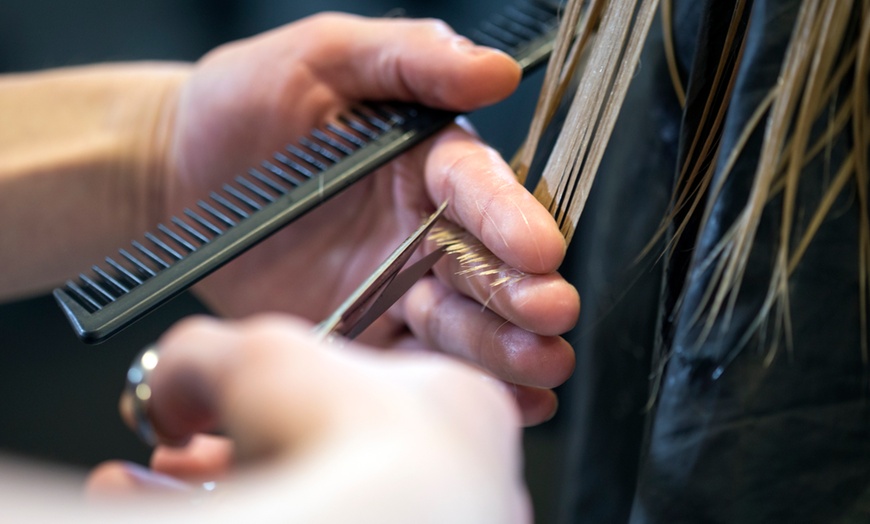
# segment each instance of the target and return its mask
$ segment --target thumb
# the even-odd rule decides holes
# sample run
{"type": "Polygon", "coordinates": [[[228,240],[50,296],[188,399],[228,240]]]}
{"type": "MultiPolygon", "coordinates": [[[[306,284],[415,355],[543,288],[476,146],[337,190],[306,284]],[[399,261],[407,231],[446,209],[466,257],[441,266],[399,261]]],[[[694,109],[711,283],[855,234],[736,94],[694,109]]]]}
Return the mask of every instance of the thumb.
{"type": "Polygon", "coordinates": [[[415,100],[435,107],[464,111],[496,102],[509,95],[518,85],[521,75],[520,66],[507,55],[493,49],[475,45],[469,40],[456,34],[446,23],[436,20],[368,19],[345,14],[329,13],[311,17],[296,24],[267,33],[264,39],[293,39],[285,45],[279,47],[310,45],[312,53],[300,53],[315,76],[335,87],[337,91],[352,99],[388,99],[415,100]]]}
{"type": "Polygon", "coordinates": [[[330,410],[323,408],[335,400],[334,367],[329,364],[330,352],[327,345],[312,336],[310,325],[284,317],[260,317],[243,322],[225,322],[202,318],[184,321],[165,335],[159,342],[159,360],[149,379],[151,394],[148,404],[148,416],[161,443],[183,444],[197,433],[222,432],[236,441],[238,456],[279,452],[291,441],[303,441],[322,427],[330,410]]]}

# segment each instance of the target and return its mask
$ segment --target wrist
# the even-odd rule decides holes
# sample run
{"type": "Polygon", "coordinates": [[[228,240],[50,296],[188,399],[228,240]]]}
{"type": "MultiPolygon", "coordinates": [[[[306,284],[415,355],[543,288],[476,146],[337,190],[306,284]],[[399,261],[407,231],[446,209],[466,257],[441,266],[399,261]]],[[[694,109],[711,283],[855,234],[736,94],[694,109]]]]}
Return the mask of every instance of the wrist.
{"type": "Polygon", "coordinates": [[[151,63],[147,64],[114,64],[62,69],[0,77],[0,111],[6,125],[0,126],[0,218],[4,223],[28,225],[4,229],[0,235],[0,266],[7,270],[0,277],[0,299],[24,296],[43,290],[98,261],[153,224],[164,208],[166,142],[171,139],[173,100],[189,71],[188,65],[151,63]]]}
{"type": "Polygon", "coordinates": [[[124,115],[119,133],[123,138],[118,145],[115,170],[124,174],[122,180],[126,182],[123,194],[117,195],[117,201],[123,202],[128,214],[127,230],[129,234],[135,235],[153,227],[168,216],[172,180],[176,173],[172,156],[179,96],[184,82],[189,78],[190,66],[186,64],[161,64],[149,65],[141,84],[133,88],[132,99],[124,99],[117,101],[124,115]]]}

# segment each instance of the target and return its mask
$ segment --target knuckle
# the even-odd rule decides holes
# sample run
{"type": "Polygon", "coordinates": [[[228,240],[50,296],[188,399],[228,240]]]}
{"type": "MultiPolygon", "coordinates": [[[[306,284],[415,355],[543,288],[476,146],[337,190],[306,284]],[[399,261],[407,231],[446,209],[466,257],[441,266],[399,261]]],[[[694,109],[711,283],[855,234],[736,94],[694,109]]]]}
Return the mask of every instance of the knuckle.
{"type": "Polygon", "coordinates": [[[440,19],[432,18],[426,18],[412,21],[413,29],[420,32],[417,34],[422,34],[428,37],[440,38],[451,37],[455,35],[455,33],[448,23],[440,19]]]}
{"type": "Polygon", "coordinates": [[[473,200],[473,204],[477,211],[476,216],[475,230],[482,231],[487,225],[486,216],[496,201],[503,196],[509,188],[507,184],[499,186],[493,191],[456,191],[460,187],[465,185],[470,173],[490,178],[487,174],[492,173],[493,167],[497,160],[498,153],[486,146],[466,148],[447,168],[443,184],[443,193],[452,199],[458,194],[467,194],[473,200]]]}

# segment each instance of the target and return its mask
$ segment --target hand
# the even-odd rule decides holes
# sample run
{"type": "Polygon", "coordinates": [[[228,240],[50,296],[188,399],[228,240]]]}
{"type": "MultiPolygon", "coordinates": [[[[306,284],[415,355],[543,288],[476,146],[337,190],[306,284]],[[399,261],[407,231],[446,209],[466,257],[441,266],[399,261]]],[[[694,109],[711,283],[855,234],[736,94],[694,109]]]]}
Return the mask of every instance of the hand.
{"type": "MultiPolygon", "coordinates": [[[[468,130],[455,125],[273,237],[203,282],[196,290],[205,302],[221,314],[236,317],[260,311],[284,311],[319,321],[335,308],[439,202],[450,199],[447,217],[477,237],[509,267],[530,275],[493,293],[489,278],[458,277],[454,261],[441,261],[434,277],[419,283],[393,312],[371,327],[364,340],[384,348],[406,339],[408,326],[419,343],[478,362],[503,379],[513,383],[528,424],[551,417],[557,402],[549,389],[563,382],[573,370],[573,351],[559,335],[574,325],[580,307],[576,290],[555,273],[564,256],[565,243],[549,213],[519,184],[503,160],[468,130]]],[[[239,174],[356,100],[413,100],[441,108],[468,110],[500,100],[512,92],[519,80],[519,66],[502,53],[474,46],[438,21],[369,20],[332,14],[317,16],[247,40],[221,47],[205,57],[171,102],[172,139],[167,143],[167,206],[176,213],[234,174],[239,174]]]]}
{"type": "MultiPolygon", "coordinates": [[[[518,411],[498,383],[479,371],[431,354],[378,351],[351,343],[342,348],[313,339],[309,325],[274,315],[238,322],[188,319],[160,340],[160,360],[151,377],[150,414],[158,434],[171,441],[185,441],[198,432],[220,430],[232,441],[199,435],[183,448],[157,448],[152,461],[153,473],[119,463],[107,463],[92,473],[89,489],[129,513],[148,518],[154,509],[141,513],[135,495],[164,493],[200,498],[192,483],[218,479],[213,500],[203,499],[194,509],[198,520],[237,522],[242,518],[258,522],[354,522],[405,523],[423,519],[428,522],[477,523],[529,522],[530,513],[522,476],[518,411]]],[[[173,506],[172,522],[189,517],[182,506],[173,506]]]]}

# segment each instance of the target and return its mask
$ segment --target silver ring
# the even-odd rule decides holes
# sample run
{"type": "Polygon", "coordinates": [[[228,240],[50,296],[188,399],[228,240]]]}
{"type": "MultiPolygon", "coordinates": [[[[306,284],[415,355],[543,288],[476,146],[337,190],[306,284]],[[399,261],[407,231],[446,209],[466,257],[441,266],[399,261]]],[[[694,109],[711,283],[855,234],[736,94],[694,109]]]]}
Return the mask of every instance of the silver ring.
{"type": "Polygon", "coordinates": [[[136,357],[127,372],[126,383],[122,396],[121,405],[122,413],[126,412],[129,418],[128,423],[130,423],[134,432],[143,442],[152,447],[158,445],[158,438],[151,422],[148,408],[152,393],[149,381],[150,376],[159,361],[158,349],[156,345],[151,345],[142,350],[136,357]]]}

